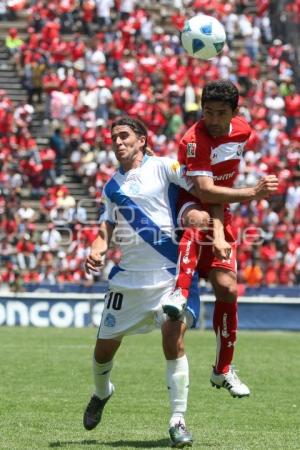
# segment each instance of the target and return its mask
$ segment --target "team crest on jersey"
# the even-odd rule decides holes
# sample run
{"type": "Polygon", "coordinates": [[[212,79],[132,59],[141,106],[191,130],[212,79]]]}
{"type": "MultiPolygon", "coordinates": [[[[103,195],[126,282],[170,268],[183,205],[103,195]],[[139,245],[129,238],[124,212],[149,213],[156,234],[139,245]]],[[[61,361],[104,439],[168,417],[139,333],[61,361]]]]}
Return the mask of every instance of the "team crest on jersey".
{"type": "Polygon", "coordinates": [[[137,175],[136,173],[131,173],[133,174],[129,174],[126,180],[126,182],[133,181],[139,181],[140,179],[137,175]]]}
{"type": "Polygon", "coordinates": [[[104,323],[104,327],[105,326],[112,328],[115,327],[116,323],[116,319],[115,316],[109,313],[106,316],[104,323]]]}
{"type": "Polygon", "coordinates": [[[196,155],[196,143],[187,143],[187,157],[195,157],[196,155]]]}
{"type": "Polygon", "coordinates": [[[140,187],[141,182],[140,177],[135,173],[131,174],[129,174],[126,180],[124,187],[125,187],[128,194],[131,195],[135,195],[139,193],[140,191],[141,185],[140,187]]]}
{"type": "Polygon", "coordinates": [[[130,183],[128,188],[129,192],[131,195],[135,195],[139,193],[140,189],[140,187],[138,183],[130,183]]]}

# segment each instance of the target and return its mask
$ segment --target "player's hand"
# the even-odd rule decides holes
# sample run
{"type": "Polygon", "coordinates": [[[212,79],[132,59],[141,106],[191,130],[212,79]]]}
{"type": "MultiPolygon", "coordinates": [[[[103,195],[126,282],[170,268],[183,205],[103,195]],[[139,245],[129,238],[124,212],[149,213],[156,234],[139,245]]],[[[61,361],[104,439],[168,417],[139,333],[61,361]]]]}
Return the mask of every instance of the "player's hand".
{"type": "Polygon", "coordinates": [[[86,260],[85,263],[85,269],[87,274],[90,274],[91,271],[97,272],[104,267],[105,259],[105,253],[95,249],[92,249],[90,254],[86,260]]]}
{"type": "Polygon", "coordinates": [[[269,175],[260,179],[258,183],[256,184],[255,189],[255,199],[257,200],[268,197],[272,194],[274,194],[278,189],[278,178],[274,175],[269,175]]]}
{"type": "Polygon", "coordinates": [[[231,245],[224,239],[215,239],[213,242],[213,252],[216,258],[222,261],[222,260],[226,260],[230,259],[231,253],[231,245]]]}

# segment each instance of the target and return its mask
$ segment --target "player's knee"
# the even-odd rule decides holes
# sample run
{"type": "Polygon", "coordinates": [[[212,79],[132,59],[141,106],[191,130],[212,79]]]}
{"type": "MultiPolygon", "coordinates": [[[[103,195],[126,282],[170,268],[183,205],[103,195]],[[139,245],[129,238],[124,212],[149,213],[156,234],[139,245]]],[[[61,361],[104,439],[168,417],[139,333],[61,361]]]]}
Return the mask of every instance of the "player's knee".
{"type": "Polygon", "coordinates": [[[185,227],[189,227],[206,228],[209,226],[210,217],[208,213],[206,211],[202,211],[194,209],[190,209],[192,210],[187,211],[183,218],[183,224],[185,227]]]}
{"type": "Polygon", "coordinates": [[[237,285],[236,283],[230,283],[230,284],[218,286],[218,288],[216,294],[217,300],[223,301],[224,302],[228,302],[232,303],[237,301],[238,294],[237,285]]]}

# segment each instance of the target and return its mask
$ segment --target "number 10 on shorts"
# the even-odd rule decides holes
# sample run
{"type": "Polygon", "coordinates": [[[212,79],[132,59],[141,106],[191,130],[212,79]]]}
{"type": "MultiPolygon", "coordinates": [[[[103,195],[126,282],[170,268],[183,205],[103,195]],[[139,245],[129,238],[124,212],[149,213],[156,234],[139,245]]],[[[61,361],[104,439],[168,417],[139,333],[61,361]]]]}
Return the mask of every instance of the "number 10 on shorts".
{"type": "Polygon", "coordinates": [[[109,292],[108,295],[106,309],[110,309],[111,308],[115,310],[121,310],[123,299],[123,294],[119,292],[109,292]]]}

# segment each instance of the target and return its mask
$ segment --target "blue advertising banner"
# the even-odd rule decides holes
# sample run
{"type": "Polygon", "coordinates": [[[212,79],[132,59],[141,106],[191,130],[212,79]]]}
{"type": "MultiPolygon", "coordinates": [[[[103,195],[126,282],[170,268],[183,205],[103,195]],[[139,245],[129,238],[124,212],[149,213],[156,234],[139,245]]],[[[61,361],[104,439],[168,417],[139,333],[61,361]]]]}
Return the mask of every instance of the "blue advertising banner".
{"type": "MultiPolygon", "coordinates": [[[[251,297],[243,297],[239,299],[238,308],[238,317],[239,322],[238,329],[255,330],[283,330],[296,331],[300,330],[300,298],[279,299],[275,299],[267,297],[258,297],[255,299],[251,297]]],[[[205,329],[212,329],[212,323],[214,304],[213,299],[206,296],[202,301],[202,320],[201,327],[205,329]]]]}
{"type": "MultiPolygon", "coordinates": [[[[0,294],[0,326],[23,326],[46,327],[57,327],[61,328],[76,327],[99,326],[103,309],[105,294],[78,294],[40,293],[0,294]]],[[[241,297],[239,301],[239,329],[272,330],[300,330],[300,298],[273,298],[265,296],[259,297],[241,297]]],[[[210,295],[202,295],[201,299],[200,320],[200,329],[211,329],[214,304],[214,298],[210,295]]]]}
{"type": "Polygon", "coordinates": [[[104,294],[96,295],[81,295],[64,294],[66,295],[40,294],[39,296],[31,294],[20,294],[17,296],[0,296],[0,325],[15,326],[24,326],[47,327],[51,326],[60,328],[73,327],[99,326],[103,309],[103,304],[104,294]]]}

